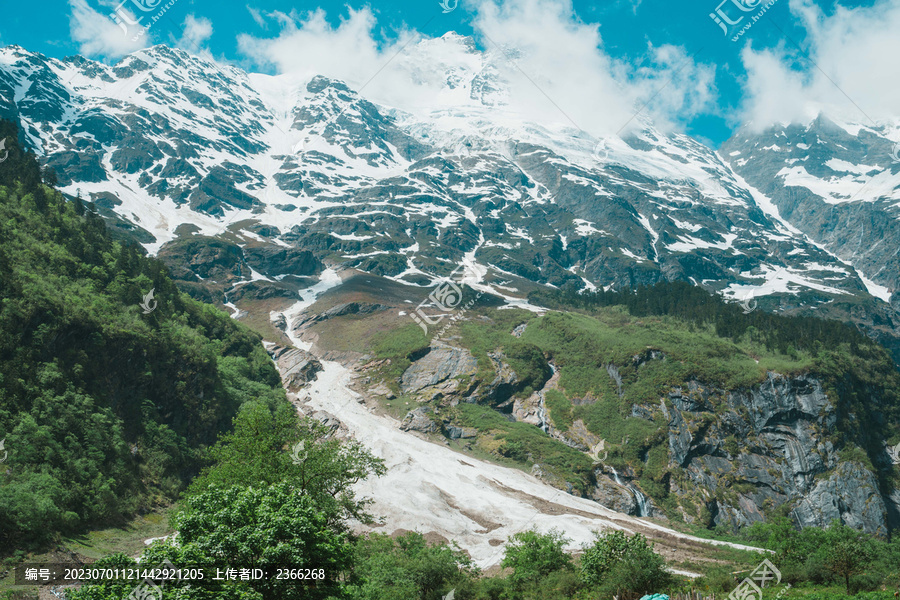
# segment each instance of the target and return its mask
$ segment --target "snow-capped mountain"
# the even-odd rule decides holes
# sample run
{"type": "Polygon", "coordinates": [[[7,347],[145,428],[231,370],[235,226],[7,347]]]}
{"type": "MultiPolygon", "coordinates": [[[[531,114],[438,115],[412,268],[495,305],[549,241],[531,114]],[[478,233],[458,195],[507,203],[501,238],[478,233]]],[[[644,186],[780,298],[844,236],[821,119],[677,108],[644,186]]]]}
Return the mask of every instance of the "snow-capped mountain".
{"type": "MultiPolygon", "coordinates": [[[[154,252],[164,253],[175,243],[217,237],[237,246],[295,248],[327,263],[354,267],[411,284],[426,285],[463,263],[501,295],[520,295],[536,285],[620,288],[664,280],[687,280],[737,300],[756,296],[767,309],[790,311],[819,309],[897,337],[896,313],[886,304],[898,286],[896,177],[900,167],[891,164],[888,134],[861,127],[856,132],[819,121],[807,129],[790,127],[754,138],[740,132],[719,154],[689,136],[662,133],[646,121],[624,137],[595,138],[571,127],[543,125],[511,115],[499,54],[481,53],[470,39],[452,34],[415,44],[392,67],[441,87],[441,104],[413,113],[373,102],[341,82],[319,76],[303,79],[252,74],[160,45],[132,54],[112,67],[77,57],[57,61],[12,45],[0,51],[0,116],[19,122],[26,141],[57,174],[63,191],[89,199],[154,252]],[[851,202],[852,186],[869,177],[867,191],[851,202]]],[[[281,274],[239,267],[232,276],[273,280],[281,274]]],[[[186,264],[185,280],[209,277],[186,264]]]]}
{"type": "Polygon", "coordinates": [[[888,302],[900,287],[900,122],[868,125],[846,122],[821,116],[809,124],[774,127],[756,135],[745,128],[725,144],[721,151],[733,168],[751,184],[769,196],[783,219],[840,258],[854,265],[867,280],[867,286],[873,294],[888,302]]]}

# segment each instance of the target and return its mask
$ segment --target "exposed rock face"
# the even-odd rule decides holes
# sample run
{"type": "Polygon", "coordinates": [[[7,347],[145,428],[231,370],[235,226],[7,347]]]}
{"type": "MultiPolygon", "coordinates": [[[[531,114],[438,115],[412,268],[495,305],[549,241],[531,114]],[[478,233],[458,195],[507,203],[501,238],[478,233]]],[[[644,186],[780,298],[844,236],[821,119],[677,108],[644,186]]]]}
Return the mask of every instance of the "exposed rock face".
{"type": "Polygon", "coordinates": [[[186,224],[180,238],[167,243],[160,249],[158,256],[169,268],[181,289],[204,301],[226,301],[223,293],[227,292],[227,301],[236,302],[243,300],[265,300],[273,298],[296,298],[295,279],[320,273],[324,266],[311,252],[264,242],[241,245],[230,240],[190,234],[194,228],[186,224]],[[271,279],[248,280],[260,274],[271,279]]]}
{"type": "Polygon", "coordinates": [[[795,518],[805,525],[827,526],[833,519],[839,519],[851,527],[886,536],[888,531],[885,523],[887,516],[885,501],[880,494],[877,481],[872,473],[857,463],[841,463],[830,475],[827,480],[818,480],[794,510],[795,518]]]}
{"type": "Polygon", "coordinates": [[[604,455],[603,451],[604,445],[604,441],[598,436],[590,432],[584,423],[582,419],[576,419],[567,431],[561,431],[556,429],[551,426],[549,431],[552,436],[569,446],[592,455],[595,459],[599,460],[603,459],[604,455]]]}
{"type": "Polygon", "coordinates": [[[472,396],[472,400],[486,401],[499,407],[506,408],[505,402],[519,389],[521,381],[518,375],[505,360],[501,351],[487,353],[493,365],[496,375],[491,382],[478,388],[477,394],[472,396]]]}
{"type": "Polygon", "coordinates": [[[336,305],[321,313],[309,316],[303,319],[297,323],[297,327],[306,326],[325,321],[336,317],[354,314],[355,315],[365,315],[375,312],[389,309],[390,307],[385,305],[374,303],[367,303],[351,302],[336,305]]]}
{"type": "MultiPolygon", "coordinates": [[[[891,496],[879,487],[877,476],[860,463],[846,461],[829,437],[838,427],[838,410],[819,379],[811,375],[785,376],[770,372],[764,382],[749,389],[725,390],[688,380],[654,403],[630,406],[629,417],[663,423],[670,471],[657,482],[678,500],[678,510],[686,521],[739,528],[765,519],[774,509],[787,504],[797,525],[825,527],[836,518],[869,533],[886,535],[900,520],[900,491],[891,496]]],[[[477,362],[468,350],[436,341],[427,351],[416,357],[401,379],[401,391],[423,401],[439,400],[442,405],[465,401],[489,405],[514,420],[540,427],[552,437],[604,463],[608,454],[603,440],[588,430],[583,421],[576,419],[565,432],[556,429],[546,413],[543,394],[559,385],[559,373],[554,373],[539,390],[525,398],[515,395],[525,386],[500,350],[488,353],[494,374],[477,373],[477,362]]],[[[631,467],[617,474],[602,466],[588,495],[605,506],[631,515],[664,515],[641,490],[643,482],[631,467]]],[[[409,412],[402,428],[429,433],[439,431],[428,405],[409,412]]],[[[606,371],[619,397],[624,397],[625,383],[619,369],[613,364],[597,366],[606,371]]],[[[446,422],[443,430],[452,440],[478,435],[446,422]]],[[[535,464],[535,474],[554,485],[565,487],[565,481],[555,481],[544,466],[535,464]]],[[[668,360],[662,353],[650,351],[632,359],[639,365],[650,360],[668,360]]],[[[597,401],[590,397],[571,399],[575,405],[597,401]]]]}
{"type": "Polygon", "coordinates": [[[276,346],[270,349],[270,354],[275,362],[285,387],[290,392],[296,392],[316,377],[317,373],[323,370],[323,366],[312,354],[299,349],[280,346],[276,346]]]}
{"type": "Polygon", "coordinates": [[[542,397],[539,392],[536,392],[527,399],[515,398],[513,404],[512,414],[516,421],[525,422],[546,430],[549,426],[544,415],[545,410],[542,404],[542,397]]]}
{"type": "Polygon", "coordinates": [[[597,476],[597,484],[590,496],[594,500],[603,506],[622,513],[633,515],[637,514],[638,510],[638,506],[634,495],[625,488],[604,477],[597,476]]]}
{"type": "Polygon", "coordinates": [[[287,248],[271,244],[256,243],[256,244],[244,246],[243,250],[246,261],[254,270],[271,277],[288,275],[305,276],[315,275],[321,272],[323,265],[311,252],[294,248],[287,248]]]}
{"type": "MultiPolygon", "coordinates": [[[[516,397],[513,401],[512,416],[518,421],[529,423],[537,426],[548,433],[555,433],[549,419],[548,411],[546,407],[545,394],[547,390],[558,388],[560,372],[551,364],[553,374],[540,390],[533,392],[529,397],[524,399],[516,397]]],[[[564,437],[557,437],[569,445],[575,447],[579,444],[574,444],[564,437]]],[[[502,370],[502,364],[497,356],[495,360],[495,365],[500,365],[502,370]]],[[[578,448],[584,451],[588,448],[578,448]]]]}
{"type": "Polygon", "coordinates": [[[410,411],[403,420],[400,427],[404,431],[418,431],[424,433],[432,433],[438,431],[438,426],[432,418],[433,411],[430,407],[422,406],[410,411]]]}
{"type": "Polygon", "coordinates": [[[173,278],[185,281],[197,281],[201,279],[212,279],[222,282],[231,282],[249,276],[250,272],[244,265],[242,249],[236,244],[215,238],[197,236],[167,243],[160,251],[158,257],[170,268],[173,278]]]}
{"type": "Polygon", "coordinates": [[[836,427],[836,411],[817,378],[805,375],[788,378],[771,372],[766,381],[753,389],[727,393],[691,382],[684,388],[676,388],[669,396],[669,454],[671,463],[683,468],[688,481],[671,489],[677,495],[706,505],[714,523],[740,527],[765,519],[762,510],[803,499],[793,507],[793,517],[800,526],[827,526],[834,517],[869,533],[884,534],[888,532],[888,509],[874,474],[855,462],[841,462],[832,442],[822,441],[823,433],[836,427]],[[719,405],[717,412],[712,412],[712,405],[719,405]]]}
{"type": "Polygon", "coordinates": [[[265,300],[273,298],[282,298],[296,300],[297,296],[296,292],[287,286],[280,283],[274,283],[263,281],[251,281],[251,282],[239,285],[228,291],[227,297],[230,302],[238,302],[244,300],[265,300]]]}
{"type": "Polygon", "coordinates": [[[478,363],[468,350],[455,347],[439,342],[434,342],[426,354],[414,362],[403,374],[400,385],[401,391],[408,394],[415,394],[421,398],[429,400],[433,398],[445,396],[457,392],[460,386],[460,378],[471,377],[476,371],[478,363]]]}

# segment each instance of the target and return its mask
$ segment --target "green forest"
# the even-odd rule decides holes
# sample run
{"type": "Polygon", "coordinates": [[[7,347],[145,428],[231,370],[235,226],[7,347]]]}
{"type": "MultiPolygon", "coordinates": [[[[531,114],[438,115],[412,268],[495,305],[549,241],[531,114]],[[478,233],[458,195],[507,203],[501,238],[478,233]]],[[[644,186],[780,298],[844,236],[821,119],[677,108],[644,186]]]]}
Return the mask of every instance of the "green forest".
{"type": "Polygon", "coordinates": [[[194,301],[178,291],[159,262],[146,257],[140,246],[113,239],[89,204],[68,201],[44,182],[53,182],[52,174],[41,173],[33,154],[23,152],[10,125],[4,124],[0,134],[7,139],[8,159],[0,165],[0,437],[8,454],[0,474],[0,555],[44,546],[62,534],[117,522],[159,504],[170,503],[208,460],[205,450],[229,427],[240,406],[250,400],[285,401],[279,378],[258,337],[211,306],[194,301]],[[154,310],[147,315],[140,305],[152,289],[154,310]]]}

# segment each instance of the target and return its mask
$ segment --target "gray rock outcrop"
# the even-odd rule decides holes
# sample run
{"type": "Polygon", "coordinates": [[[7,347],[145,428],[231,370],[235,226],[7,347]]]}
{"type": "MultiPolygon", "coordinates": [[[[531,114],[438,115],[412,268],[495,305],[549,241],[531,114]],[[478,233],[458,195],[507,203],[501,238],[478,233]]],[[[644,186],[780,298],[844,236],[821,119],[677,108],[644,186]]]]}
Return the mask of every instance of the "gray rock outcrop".
{"type": "Polygon", "coordinates": [[[422,406],[410,411],[403,420],[399,428],[404,431],[417,431],[423,433],[432,433],[438,431],[438,426],[432,417],[433,412],[431,408],[427,406],[422,406]]]}
{"type": "Polygon", "coordinates": [[[402,375],[400,385],[403,394],[414,394],[426,400],[451,394],[460,390],[461,379],[473,376],[477,369],[477,362],[468,350],[452,346],[439,342],[434,342],[425,355],[414,362],[402,375]]]}
{"type": "MultiPolygon", "coordinates": [[[[686,521],[711,526],[744,527],[763,520],[779,507],[787,507],[798,526],[824,527],[835,518],[871,534],[888,534],[900,519],[900,493],[880,490],[878,477],[867,467],[846,457],[832,435],[838,426],[838,410],[819,379],[810,374],[787,376],[769,372],[764,381],[749,388],[723,390],[696,380],[683,381],[657,401],[631,405],[628,418],[653,422],[664,427],[666,456],[654,459],[668,461],[668,469],[654,481],[676,498],[679,512],[686,521]]],[[[559,385],[559,372],[541,382],[527,398],[517,393],[526,387],[500,350],[487,353],[493,372],[479,373],[475,358],[468,350],[437,341],[417,357],[401,377],[400,390],[421,402],[439,401],[443,405],[466,401],[491,406],[511,420],[532,424],[565,444],[603,463],[608,455],[604,442],[576,418],[562,431],[555,428],[546,407],[545,394],[559,385]]],[[[617,475],[604,468],[596,473],[586,495],[611,509],[637,515],[663,517],[663,513],[642,490],[648,470],[635,463],[617,475]]],[[[412,410],[403,421],[402,428],[431,434],[440,430],[428,405],[412,410]]],[[[611,363],[597,366],[607,373],[619,398],[627,398],[627,385],[620,369],[611,363]]],[[[475,437],[477,432],[446,421],[442,431],[452,439],[475,437]]],[[[650,349],[632,360],[638,366],[652,360],[668,360],[664,354],[650,349]]],[[[544,464],[534,472],[551,484],[565,486],[565,481],[556,481],[544,464]]],[[[576,408],[597,401],[590,395],[571,399],[576,408]]]]}
{"type": "Polygon", "coordinates": [[[450,439],[474,439],[477,435],[477,429],[466,427],[459,427],[451,425],[447,425],[446,430],[447,434],[450,439]]]}
{"type": "Polygon", "coordinates": [[[323,322],[336,317],[350,315],[364,315],[389,309],[389,306],[376,303],[370,303],[351,302],[338,304],[326,310],[321,313],[305,317],[297,323],[296,327],[307,326],[317,323],[323,322]]]}
{"type": "Polygon", "coordinates": [[[796,520],[805,526],[827,527],[833,519],[837,519],[854,528],[883,536],[887,535],[887,511],[885,502],[879,491],[878,482],[870,471],[858,463],[846,462],[838,465],[827,479],[815,482],[793,511],[796,520]]]}
{"type": "Polygon", "coordinates": [[[727,393],[692,382],[669,393],[668,439],[670,464],[683,468],[686,480],[674,485],[670,491],[693,504],[706,505],[713,524],[740,527],[765,519],[764,512],[787,503],[792,507],[792,517],[799,526],[825,527],[835,518],[871,534],[886,534],[889,529],[889,502],[881,493],[875,475],[863,465],[842,460],[832,442],[824,434],[836,426],[836,410],[819,380],[809,374],[789,377],[770,372],[765,382],[751,389],[727,393]]]}
{"type": "Polygon", "coordinates": [[[295,348],[279,346],[275,346],[268,351],[275,362],[282,379],[285,389],[290,392],[296,393],[308,383],[313,380],[323,368],[321,362],[311,354],[305,351],[295,348]]]}

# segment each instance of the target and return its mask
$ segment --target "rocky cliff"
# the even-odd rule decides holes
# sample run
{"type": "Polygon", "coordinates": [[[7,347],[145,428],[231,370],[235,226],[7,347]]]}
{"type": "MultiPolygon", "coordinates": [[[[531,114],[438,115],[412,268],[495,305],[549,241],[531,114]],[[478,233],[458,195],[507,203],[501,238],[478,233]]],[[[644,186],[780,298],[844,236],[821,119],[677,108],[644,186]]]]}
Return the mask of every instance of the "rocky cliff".
{"type": "MultiPolygon", "coordinates": [[[[438,341],[419,353],[400,378],[400,391],[421,404],[409,412],[401,428],[426,433],[441,432],[450,439],[476,438],[477,429],[460,427],[447,409],[465,403],[491,406],[509,421],[525,423],[542,430],[552,438],[592,458],[594,467],[590,488],[585,495],[614,510],[635,515],[676,518],[693,523],[737,529],[777,513],[790,515],[798,526],[826,526],[835,518],[872,534],[885,535],[900,524],[899,494],[879,479],[879,472],[865,453],[851,454],[850,439],[835,441],[841,422],[858,420],[862,415],[840,413],[849,409],[840,391],[828,388],[821,378],[809,373],[789,376],[769,371],[762,382],[751,387],[731,390],[691,380],[672,386],[654,402],[632,405],[630,417],[658,424],[666,456],[666,473],[655,483],[636,474],[641,466],[610,459],[601,439],[579,419],[563,430],[553,423],[543,395],[558,388],[559,374],[548,360],[547,367],[554,374],[530,395],[516,394],[526,385],[500,352],[490,353],[492,371],[478,373],[478,361],[468,349],[438,341]]],[[[599,367],[620,396],[626,383],[614,364],[599,367]]],[[[565,485],[535,460],[532,472],[550,483],[565,485]]],[[[645,358],[664,362],[668,357],[656,351],[645,358]]],[[[866,399],[876,410],[880,400],[873,395],[866,399]]],[[[890,467],[886,452],[881,467],[890,467]]],[[[855,440],[856,445],[865,446],[866,440],[855,440]]]]}

